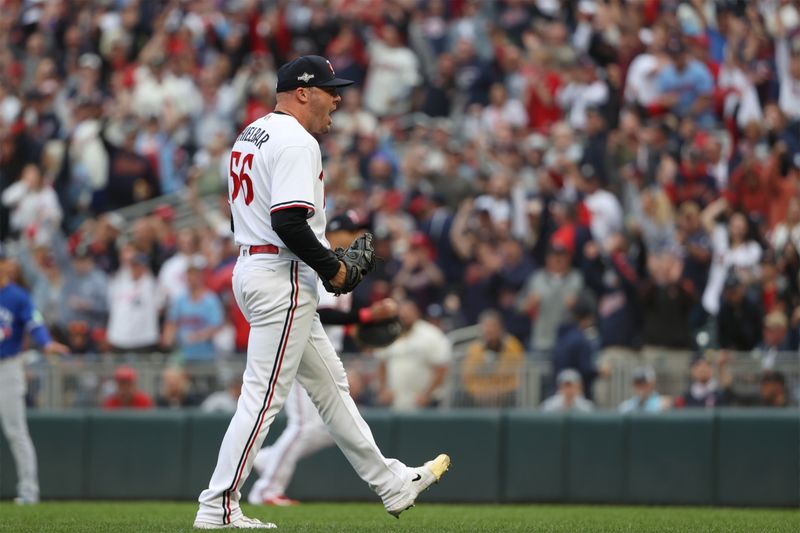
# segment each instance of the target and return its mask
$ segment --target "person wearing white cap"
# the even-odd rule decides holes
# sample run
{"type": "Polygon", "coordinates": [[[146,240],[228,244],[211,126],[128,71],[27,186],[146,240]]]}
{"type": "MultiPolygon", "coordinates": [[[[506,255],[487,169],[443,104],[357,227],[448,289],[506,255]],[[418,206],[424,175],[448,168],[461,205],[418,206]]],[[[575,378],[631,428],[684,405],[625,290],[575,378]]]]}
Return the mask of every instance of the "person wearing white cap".
{"type": "Polygon", "coordinates": [[[586,399],[583,393],[581,376],[576,370],[568,368],[561,371],[557,376],[558,392],[543,402],[541,407],[544,412],[566,412],[570,411],[579,412],[590,412],[594,410],[594,405],[590,400],[586,399]]]}

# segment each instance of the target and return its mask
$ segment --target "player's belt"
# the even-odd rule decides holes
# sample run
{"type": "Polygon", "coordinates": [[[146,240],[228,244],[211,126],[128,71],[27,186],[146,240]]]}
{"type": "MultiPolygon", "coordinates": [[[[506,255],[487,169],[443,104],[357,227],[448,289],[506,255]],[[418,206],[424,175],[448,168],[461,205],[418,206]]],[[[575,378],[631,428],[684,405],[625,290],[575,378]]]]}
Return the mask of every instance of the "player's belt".
{"type": "Polygon", "coordinates": [[[263,245],[258,245],[240,246],[240,254],[244,256],[250,255],[261,254],[279,254],[280,250],[277,246],[270,244],[263,245]]]}

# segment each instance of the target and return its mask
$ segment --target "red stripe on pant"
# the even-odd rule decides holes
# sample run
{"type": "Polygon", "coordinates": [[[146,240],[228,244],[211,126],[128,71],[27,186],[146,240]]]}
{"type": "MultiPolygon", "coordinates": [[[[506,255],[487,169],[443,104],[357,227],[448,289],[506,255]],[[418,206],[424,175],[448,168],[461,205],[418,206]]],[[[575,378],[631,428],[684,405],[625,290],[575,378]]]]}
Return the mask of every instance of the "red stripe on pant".
{"type": "MultiPolygon", "coordinates": [[[[297,398],[297,416],[298,420],[297,425],[298,433],[296,438],[289,444],[291,445],[285,447],[277,463],[278,464],[283,463],[290,450],[297,446],[299,439],[303,434],[305,422],[302,412],[303,402],[304,404],[303,398],[298,394],[296,394],[297,398]]],[[[269,480],[270,485],[272,485],[274,481],[276,467],[272,472],[272,475],[269,480]]],[[[300,387],[299,383],[295,382],[293,386],[296,387],[300,387]]],[[[263,491],[261,497],[263,498],[263,491]]]]}
{"type": "Polygon", "coordinates": [[[257,418],[257,424],[247,441],[244,453],[239,462],[234,481],[227,491],[223,492],[223,524],[230,524],[232,511],[230,501],[230,496],[236,489],[241,477],[250,452],[254,444],[272,400],[276,383],[279,375],[286,347],[290,334],[294,316],[298,304],[299,284],[298,265],[297,261],[292,261],[290,269],[290,280],[292,288],[290,296],[293,300],[290,305],[285,322],[285,328],[279,343],[275,366],[268,386],[264,404],[257,418]]]}

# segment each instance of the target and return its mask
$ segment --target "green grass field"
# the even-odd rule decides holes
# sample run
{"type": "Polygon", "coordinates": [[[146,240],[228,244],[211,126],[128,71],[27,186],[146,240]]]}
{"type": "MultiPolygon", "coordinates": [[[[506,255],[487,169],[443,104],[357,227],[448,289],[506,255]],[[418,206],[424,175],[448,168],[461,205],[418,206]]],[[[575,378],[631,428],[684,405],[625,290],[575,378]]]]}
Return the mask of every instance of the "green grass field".
{"type": "MultiPolygon", "coordinates": [[[[764,532],[775,533],[800,531],[800,510],[727,509],[713,508],[531,505],[449,505],[420,503],[418,507],[405,512],[398,521],[384,512],[382,506],[377,503],[356,503],[305,504],[290,508],[258,508],[244,506],[246,515],[277,523],[281,532],[532,532],[561,533],[590,532],[594,533],[617,532],[643,533],[654,532],[676,533],[695,532],[745,533],[764,532]]],[[[121,503],[101,502],[54,502],[28,507],[18,507],[8,503],[0,504],[0,532],[29,533],[190,533],[196,505],[190,503],[130,502],[121,503]]]]}

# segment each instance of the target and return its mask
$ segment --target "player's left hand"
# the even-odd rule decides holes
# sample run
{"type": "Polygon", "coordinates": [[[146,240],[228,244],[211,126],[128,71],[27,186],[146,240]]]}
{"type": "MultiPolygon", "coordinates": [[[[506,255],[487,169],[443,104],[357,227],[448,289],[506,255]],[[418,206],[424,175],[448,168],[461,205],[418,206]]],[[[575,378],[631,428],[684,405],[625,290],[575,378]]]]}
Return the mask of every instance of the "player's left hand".
{"type": "Polygon", "coordinates": [[[347,250],[339,248],[334,252],[345,269],[344,278],[339,284],[341,271],[331,280],[324,280],[323,284],[326,290],[336,295],[345,294],[353,291],[363,278],[375,268],[375,259],[372,233],[365,233],[354,240],[347,250]]]}
{"type": "Polygon", "coordinates": [[[55,355],[65,355],[70,353],[70,348],[65,345],[55,341],[51,341],[44,346],[43,350],[46,354],[55,355]]]}

